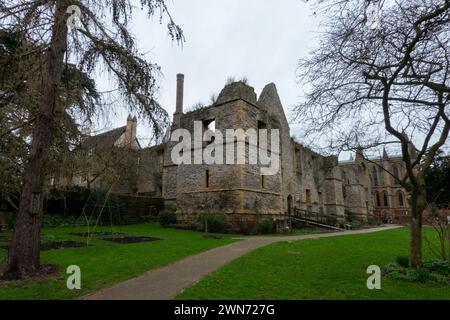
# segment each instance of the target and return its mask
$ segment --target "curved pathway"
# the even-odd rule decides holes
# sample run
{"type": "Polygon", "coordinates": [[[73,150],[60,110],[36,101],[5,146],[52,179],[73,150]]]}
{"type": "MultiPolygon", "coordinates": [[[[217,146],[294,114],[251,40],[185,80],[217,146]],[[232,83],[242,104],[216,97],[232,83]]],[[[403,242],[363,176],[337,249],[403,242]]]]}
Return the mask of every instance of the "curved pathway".
{"type": "Polygon", "coordinates": [[[240,257],[256,249],[273,243],[285,241],[293,241],[359,234],[370,233],[400,228],[400,226],[387,225],[381,227],[351,231],[347,231],[305,235],[298,236],[274,237],[263,237],[259,236],[253,237],[246,237],[241,241],[217,248],[192,256],[183,259],[172,264],[155,269],[145,273],[135,278],[125,281],[82,298],[89,300],[165,300],[173,298],[184,289],[194,284],[203,278],[203,277],[235,259],[240,257]]]}

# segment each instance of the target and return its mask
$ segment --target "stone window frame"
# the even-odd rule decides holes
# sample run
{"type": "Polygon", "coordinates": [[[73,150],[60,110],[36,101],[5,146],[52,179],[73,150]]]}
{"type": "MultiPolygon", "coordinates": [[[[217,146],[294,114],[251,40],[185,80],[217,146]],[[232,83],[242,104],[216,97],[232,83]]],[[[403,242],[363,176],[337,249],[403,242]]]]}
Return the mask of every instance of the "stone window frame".
{"type": "Polygon", "coordinates": [[[377,191],[375,191],[375,201],[376,207],[381,207],[381,197],[379,192],[377,191]]]}
{"type": "Polygon", "coordinates": [[[407,206],[405,204],[405,195],[403,191],[399,190],[397,192],[397,198],[398,206],[403,208],[403,207],[407,206]]]}
{"type": "Polygon", "coordinates": [[[376,166],[373,166],[372,169],[372,174],[371,172],[373,183],[374,186],[378,186],[380,185],[379,182],[378,171],[376,166]]]}
{"type": "Polygon", "coordinates": [[[393,164],[392,166],[393,176],[393,185],[398,186],[400,185],[400,173],[399,166],[397,164],[393,164]]]}
{"type": "Polygon", "coordinates": [[[383,207],[389,208],[390,206],[389,195],[387,191],[385,190],[383,191],[382,192],[383,207]]]}

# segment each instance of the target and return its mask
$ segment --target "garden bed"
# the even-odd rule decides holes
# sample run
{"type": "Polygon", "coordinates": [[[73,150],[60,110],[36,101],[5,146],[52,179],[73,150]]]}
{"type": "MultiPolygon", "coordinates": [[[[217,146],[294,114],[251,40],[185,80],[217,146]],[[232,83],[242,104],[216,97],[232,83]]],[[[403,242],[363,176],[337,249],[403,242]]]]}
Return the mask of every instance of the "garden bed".
{"type": "MultiPolygon", "coordinates": [[[[86,247],[86,243],[79,242],[73,241],[56,241],[52,242],[46,242],[41,244],[40,249],[42,251],[54,250],[59,249],[77,248],[86,247]]],[[[9,245],[7,246],[0,246],[0,248],[7,250],[9,249],[9,245]]]]}
{"type": "Polygon", "coordinates": [[[102,240],[114,242],[114,243],[125,244],[135,243],[148,242],[162,240],[164,239],[153,237],[133,236],[127,236],[129,237],[124,237],[106,238],[102,238],[102,240]]]}
{"type": "Polygon", "coordinates": [[[80,236],[80,237],[99,236],[121,236],[126,234],[124,233],[118,232],[102,231],[98,231],[96,232],[85,232],[73,233],[69,233],[69,235],[80,236]]]}
{"type": "Polygon", "coordinates": [[[59,241],[55,242],[50,242],[42,243],[41,246],[41,251],[45,251],[59,249],[75,248],[86,247],[86,243],[79,242],[73,241],[59,241]]]}

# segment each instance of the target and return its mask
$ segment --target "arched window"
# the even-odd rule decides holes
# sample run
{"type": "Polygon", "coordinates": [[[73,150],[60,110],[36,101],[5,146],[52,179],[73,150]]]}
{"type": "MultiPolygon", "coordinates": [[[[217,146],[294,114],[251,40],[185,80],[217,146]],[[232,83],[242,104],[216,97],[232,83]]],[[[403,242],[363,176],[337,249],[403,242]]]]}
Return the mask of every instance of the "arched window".
{"type": "Polygon", "coordinates": [[[381,206],[381,202],[380,195],[378,191],[377,190],[375,194],[376,200],[376,206],[379,207],[381,206]]]}
{"type": "Polygon", "coordinates": [[[374,186],[378,186],[379,185],[378,174],[377,169],[374,165],[374,167],[372,167],[372,177],[374,186]]]}
{"type": "Polygon", "coordinates": [[[404,195],[402,191],[398,191],[398,203],[399,207],[404,207],[405,205],[405,200],[404,195]]]}
{"type": "Polygon", "coordinates": [[[388,194],[385,190],[383,193],[383,203],[384,207],[389,207],[389,199],[388,194]]]}
{"type": "Polygon", "coordinates": [[[385,173],[383,169],[382,168],[378,168],[379,182],[381,186],[384,186],[385,184],[384,177],[385,173]]]}
{"type": "Polygon", "coordinates": [[[395,185],[399,185],[400,177],[399,173],[399,169],[397,165],[394,164],[393,167],[394,184],[395,185]]]}

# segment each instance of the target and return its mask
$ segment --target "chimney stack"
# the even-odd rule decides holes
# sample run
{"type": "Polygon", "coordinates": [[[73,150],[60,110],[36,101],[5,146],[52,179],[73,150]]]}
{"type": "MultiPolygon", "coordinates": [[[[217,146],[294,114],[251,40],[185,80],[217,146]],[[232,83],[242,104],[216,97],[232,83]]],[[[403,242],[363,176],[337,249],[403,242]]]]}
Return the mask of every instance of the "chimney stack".
{"type": "Polygon", "coordinates": [[[129,115],[127,119],[126,132],[125,134],[126,138],[126,144],[132,147],[136,138],[137,124],[137,118],[130,115],[129,115]]]}
{"type": "Polygon", "coordinates": [[[175,114],[182,114],[183,112],[183,106],[184,86],[184,75],[182,74],[177,74],[177,83],[176,102],[176,110],[175,114]]]}

